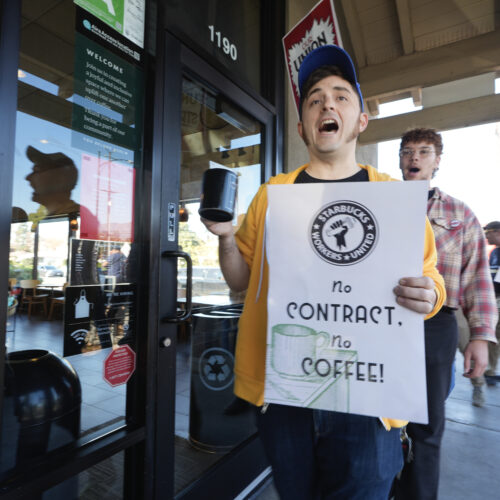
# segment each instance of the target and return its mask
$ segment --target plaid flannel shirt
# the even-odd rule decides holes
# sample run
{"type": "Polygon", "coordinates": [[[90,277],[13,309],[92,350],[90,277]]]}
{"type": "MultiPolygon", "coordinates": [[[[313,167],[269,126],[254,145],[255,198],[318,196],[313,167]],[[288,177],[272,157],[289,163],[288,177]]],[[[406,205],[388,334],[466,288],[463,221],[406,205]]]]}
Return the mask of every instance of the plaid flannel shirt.
{"type": "Polygon", "coordinates": [[[444,279],[447,293],[446,306],[456,310],[460,305],[467,319],[471,334],[471,339],[487,340],[496,343],[495,331],[498,318],[498,313],[486,250],[486,241],[482,228],[473,212],[465,203],[442,192],[437,187],[434,194],[428,201],[427,214],[434,230],[438,259],[438,270],[444,279]]]}

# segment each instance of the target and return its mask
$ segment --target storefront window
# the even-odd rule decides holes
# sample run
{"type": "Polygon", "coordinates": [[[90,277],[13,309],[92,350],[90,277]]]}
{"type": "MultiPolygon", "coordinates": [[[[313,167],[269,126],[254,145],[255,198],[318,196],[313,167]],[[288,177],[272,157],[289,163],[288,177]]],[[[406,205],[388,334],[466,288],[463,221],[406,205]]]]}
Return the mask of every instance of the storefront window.
{"type": "MultiPolygon", "coordinates": [[[[127,8],[115,10],[112,2],[53,2],[49,4],[24,1],[22,5],[21,47],[19,61],[12,217],[9,260],[9,308],[6,349],[7,353],[0,475],[4,476],[27,461],[111,425],[123,425],[126,419],[125,404],[128,384],[133,383],[135,366],[137,256],[136,205],[136,181],[141,168],[143,78],[141,37],[144,32],[144,16],[130,17],[130,2],[120,2],[127,8]]],[[[144,13],[144,2],[136,2],[133,8],[144,13]]]]}

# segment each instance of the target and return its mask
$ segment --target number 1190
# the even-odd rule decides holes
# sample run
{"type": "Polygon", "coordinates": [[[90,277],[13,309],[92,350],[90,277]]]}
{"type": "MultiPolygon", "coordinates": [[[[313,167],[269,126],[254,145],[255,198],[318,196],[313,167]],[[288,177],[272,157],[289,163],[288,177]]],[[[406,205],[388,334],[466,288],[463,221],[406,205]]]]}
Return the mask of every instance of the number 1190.
{"type": "Polygon", "coordinates": [[[237,49],[235,45],[229,41],[227,37],[222,36],[220,31],[215,31],[214,25],[208,26],[210,33],[210,41],[216,44],[218,48],[220,48],[225,54],[230,56],[232,60],[237,61],[237,49]]]}

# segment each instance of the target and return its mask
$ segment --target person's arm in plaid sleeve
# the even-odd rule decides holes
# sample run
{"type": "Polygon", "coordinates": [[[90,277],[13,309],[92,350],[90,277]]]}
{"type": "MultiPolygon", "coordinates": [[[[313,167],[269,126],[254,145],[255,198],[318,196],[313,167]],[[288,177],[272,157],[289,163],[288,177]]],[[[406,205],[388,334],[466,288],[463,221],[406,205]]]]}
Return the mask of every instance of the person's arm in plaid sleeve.
{"type": "Polygon", "coordinates": [[[464,353],[464,375],[471,378],[482,376],[488,364],[488,341],[496,343],[495,329],[498,318],[495,296],[489,270],[484,233],[477,219],[470,209],[466,207],[464,221],[464,239],[462,255],[462,269],[460,278],[461,298],[461,305],[470,328],[471,337],[464,353]]]}

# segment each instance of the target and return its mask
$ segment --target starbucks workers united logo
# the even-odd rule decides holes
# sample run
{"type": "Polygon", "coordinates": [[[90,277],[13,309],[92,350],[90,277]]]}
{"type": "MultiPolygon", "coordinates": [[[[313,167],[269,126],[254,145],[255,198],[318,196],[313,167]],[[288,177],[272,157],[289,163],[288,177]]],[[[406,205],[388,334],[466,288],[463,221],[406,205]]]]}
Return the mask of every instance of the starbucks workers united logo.
{"type": "Polygon", "coordinates": [[[310,232],[312,245],[316,253],[325,261],[335,265],[351,265],[361,261],[367,257],[376,246],[378,234],[378,226],[372,213],[365,207],[359,203],[351,201],[339,201],[327,205],[318,212],[312,223],[310,232]]]}

